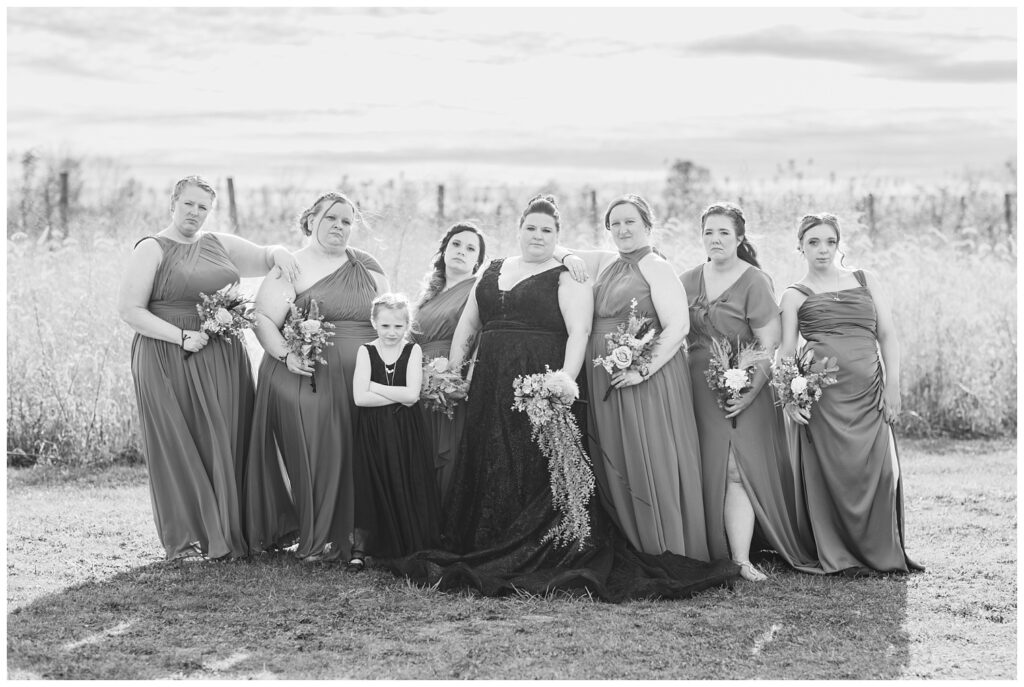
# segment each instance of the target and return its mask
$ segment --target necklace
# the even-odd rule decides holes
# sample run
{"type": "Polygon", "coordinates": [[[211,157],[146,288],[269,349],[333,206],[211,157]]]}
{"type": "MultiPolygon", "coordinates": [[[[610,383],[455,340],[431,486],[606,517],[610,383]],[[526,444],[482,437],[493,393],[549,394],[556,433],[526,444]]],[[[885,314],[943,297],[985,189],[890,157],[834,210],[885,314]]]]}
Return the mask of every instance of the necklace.
{"type": "Polygon", "coordinates": [[[389,365],[385,363],[384,367],[385,375],[387,382],[387,386],[394,386],[394,380],[397,368],[397,359],[395,362],[389,365]]]}

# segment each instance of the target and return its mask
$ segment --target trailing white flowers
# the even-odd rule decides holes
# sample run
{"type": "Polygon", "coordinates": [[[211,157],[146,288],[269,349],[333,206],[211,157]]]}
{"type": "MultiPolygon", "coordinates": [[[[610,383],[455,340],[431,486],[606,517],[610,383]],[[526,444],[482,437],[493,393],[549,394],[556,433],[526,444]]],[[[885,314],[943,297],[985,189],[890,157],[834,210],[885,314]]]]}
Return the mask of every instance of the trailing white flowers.
{"type": "Polygon", "coordinates": [[[590,460],[583,447],[581,432],[570,410],[579,393],[577,383],[564,371],[552,371],[546,367],[546,372],[516,377],[513,383],[515,397],[512,409],[527,413],[531,426],[531,438],[536,442],[548,462],[553,507],[562,513],[561,521],[547,532],[542,541],[553,540],[557,546],[567,546],[574,541],[584,543],[590,535],[590,522],[587,508],[595,488],[595,482],[590,460]]]}

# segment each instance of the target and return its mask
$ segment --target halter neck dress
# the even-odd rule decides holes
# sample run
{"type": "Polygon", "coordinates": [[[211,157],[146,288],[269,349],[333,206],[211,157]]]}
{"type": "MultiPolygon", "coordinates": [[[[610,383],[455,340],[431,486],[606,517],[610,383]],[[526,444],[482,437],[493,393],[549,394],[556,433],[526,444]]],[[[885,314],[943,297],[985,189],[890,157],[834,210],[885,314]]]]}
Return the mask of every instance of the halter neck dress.
{"type": "Polygon", "coordinates": [[[602,481],[623,534],[636,549],[654,555],[669,551],[702,560],[709,560],[704,516],[699,439],[694,415],[690,373],[682,346],[673,358],[647,380],[635,386],[614,390],[602,401],[612,378],[603,367],[592,365],[593,359],[607,355],[606,337],[628,319],[633,298],[637,300],[637,312],[653,318],[653,325],[661,335],[662,327],[652,299],[651,286],[644,277],[638,263],[653,251],[650,246],[622,254],[596,278],[594,320],[585,367],[591,392],[590,413],[590,448],[596,476],[602,481]]]}
{"type": "MultiPolygon", "coordinates": [[[[243,465],[248,447],[254,395],[251,365],[243,343],[212,336],[206,346],[186,359],[180,345],[136,334],[132,342],[131,365],[139,412],[140,426],[156,528],[168,559],[201,555],[213,558],[245,556],[247,550],[241,518],[240,494],[243,465]]],[[[158,317],[184,330],[198,330],[201,322],[196,306],[201,302],[200,292],[211,295],[220,288],[239,280],[239,273],[216,234],[204,232],[195,243],[182,243],[163,236],[145,237],[158,242],[164,254],[155,274],[148,309],[158,317]]]]}

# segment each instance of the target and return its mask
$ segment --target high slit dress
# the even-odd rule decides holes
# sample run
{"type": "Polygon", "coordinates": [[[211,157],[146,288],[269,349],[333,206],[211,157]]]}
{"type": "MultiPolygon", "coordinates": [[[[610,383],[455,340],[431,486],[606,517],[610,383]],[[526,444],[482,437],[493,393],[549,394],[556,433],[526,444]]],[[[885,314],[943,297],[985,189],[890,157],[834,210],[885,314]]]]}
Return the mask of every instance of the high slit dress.
{"type": "Polygon", "coordinates": [[[728,340],[734,348],[757,340],[753,330],[767,325],[780,314],[770,280],[761,270],[752,266],[715,299],[708,299],[701,265],[680,276],[689,300],[690,330],[687,338],[694,407],[700,441],[708,546],[712,558],[731,556],[725,525],[725,501],[729,453],[733,454],[738,472],[754,512],[758,529],[765,540],[790,566],[808,572],[820,573],[808,516],[799,480],[799,471],[790,461],[783,416],[770,384],[764,385],[753,402],[736,419],[735,426],[720,407],[706,380],[712,338],[728,340]]]}

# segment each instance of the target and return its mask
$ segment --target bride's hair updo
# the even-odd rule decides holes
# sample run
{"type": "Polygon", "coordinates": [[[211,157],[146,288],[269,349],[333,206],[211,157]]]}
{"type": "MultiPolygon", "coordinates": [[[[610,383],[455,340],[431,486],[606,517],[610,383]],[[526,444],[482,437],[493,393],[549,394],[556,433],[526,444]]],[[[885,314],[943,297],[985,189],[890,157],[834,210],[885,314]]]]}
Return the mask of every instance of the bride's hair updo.
{"type": "Polygon", "coordinates": [[[726,202],[720,202],[708,206],[701,215],[701,228],[704,229],[708,217],[719,215],[732,219],[736,236],[738,240],[737,257],[760,269],[755,246],[746,238],[745,225],[745,218],[741,209],[737,205],[726,202]]]}
{"type": "Polygon", "coordinates": [[[547,215],[554,219],[556,231],[560,231],[560,216],[554,196],[547,194],[538,194],[529,200],[526,207],[521,216],[519,223],[521,229],[527,215],[534,213],[539,213],[547,215]]]}
{"type": "Polygon", "coordinates": [[[312,235],[312,229],[309,225],[310,220],[320,211],[325,203],[330,202],[332,203],[337,202],[350,206],[352,209],[357,221],[362,221],[362,216],[359,210],[351,200],[343,194],[338,192],[331,191],[321,194],[310,207],[305,209],[301,214],[298,220],[299,228],[306,237],[312,235]]]}
{"type": "Polygon", "coordinates": [[[654,222],[654,214],[648,202],[642,197],[636,194],[629,193],[621,196],[613,200],[608,206],[604,215],[604,225],[606,230],[610,230],[610,215],[613,209],[618,206],[627,203],[633,205],[637,210],[646,229],[652,230],[654,222]]]}
{"type": "Polygon", "coordinates": [[[431,264],[431,270],[427,273],[418,302],[418,307],[429,301],[444,289],[446,285],[446,267],[444,254],[452,237],[463,232],[469,232],[475,234],[479,240],[479,249],[474,267],[472,271],[475,274],[482,264],[485,256],[485,239],[480,229],[473,222],[464,221],[452,225],[440,241],[439,247],[431,264]]]}

